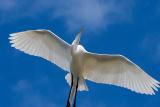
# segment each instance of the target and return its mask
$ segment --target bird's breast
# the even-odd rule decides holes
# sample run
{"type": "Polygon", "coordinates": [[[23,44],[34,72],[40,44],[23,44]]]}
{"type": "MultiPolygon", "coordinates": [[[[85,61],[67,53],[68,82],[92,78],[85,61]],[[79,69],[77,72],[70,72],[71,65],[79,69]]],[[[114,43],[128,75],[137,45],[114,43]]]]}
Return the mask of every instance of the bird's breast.
{"type": "Polygon", "coordinates": [[[70,70],[74,76],[81,76],[82,75],[83,67],[83,58],[84,60],[83,55],[84,51],[83,50],[82,51],[80,47],[79,49],[78,49],[73,53],[72,58],[70,70]]]}

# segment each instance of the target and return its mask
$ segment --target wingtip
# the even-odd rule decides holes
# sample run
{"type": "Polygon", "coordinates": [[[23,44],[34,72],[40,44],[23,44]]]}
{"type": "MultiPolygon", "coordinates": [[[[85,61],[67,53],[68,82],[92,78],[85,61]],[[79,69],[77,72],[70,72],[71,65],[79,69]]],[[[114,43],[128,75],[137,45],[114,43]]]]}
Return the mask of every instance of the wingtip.
{"type": "Polygon", "coordinates": [[[9,40],[13,40],[12,39],[11,35],[10,37],[8,37],[9,40]]]}
{"type": "Polygon", "coordinates": [[[13,40],[15,37],[16,33],[13,33],[9,34],[9,35],[8,39],[11,40],[13,40]]]}
{"type": "Polygon", "coordinates": [[[15,47],[15,45],[13,44],[11,44],[11,47],[15,47]]]}
{"type": "Polygon", "coordinates": [[[12,33],[8,35],[11,37],[15,35],[15,34],[16,33],[12,33]]]}

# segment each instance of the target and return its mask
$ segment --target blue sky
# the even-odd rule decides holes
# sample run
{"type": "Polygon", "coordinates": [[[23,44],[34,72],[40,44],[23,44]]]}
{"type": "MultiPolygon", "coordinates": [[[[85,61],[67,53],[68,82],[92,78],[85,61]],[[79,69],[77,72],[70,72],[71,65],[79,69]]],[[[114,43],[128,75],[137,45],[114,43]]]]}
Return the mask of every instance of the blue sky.
{"type": "MultiPolygon", "coordinates": [[[[33,29],[49,29],[69,43],[71,43],[75,36],[81,26],[85,26],[85,31],[82,37],[81,42],[88,51],[100,53],[115,54],[120,54],[124,55],[136,63],[155,79],[160,80],[160,70],[159,66],[160,62],[160,0],[84,0],[77,1],[73,0],[1,0],[0,7],[0,81],[0,107],[65,107],[68,96],[69,88],[64,77],[65,77],[66,73],[55,65],[43,59],[25,54],[10,47],[8,39],[10,33],[33,29]]],[[[160,92],[157,92],[155,96],[150,96],[137,94],[126,89],[108,85],[97,84],[87,81],[87,84],[89,88],[90,92],[78,92],[77,107],[141,107],[159,107],[160,103],[160,92]]]]}

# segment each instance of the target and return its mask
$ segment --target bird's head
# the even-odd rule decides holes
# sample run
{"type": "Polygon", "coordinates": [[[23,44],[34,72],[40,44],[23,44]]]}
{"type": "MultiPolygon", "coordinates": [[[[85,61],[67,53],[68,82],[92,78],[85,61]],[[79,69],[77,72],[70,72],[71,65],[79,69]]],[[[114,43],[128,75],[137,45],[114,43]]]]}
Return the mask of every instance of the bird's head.
{"type": "Polygon", "coordinates": [[[80,41],[81,36],[84,30],[83,26],[80,31],[76,36],[75,40],[72,42],[72,46],[78,46],[80,41]]]}

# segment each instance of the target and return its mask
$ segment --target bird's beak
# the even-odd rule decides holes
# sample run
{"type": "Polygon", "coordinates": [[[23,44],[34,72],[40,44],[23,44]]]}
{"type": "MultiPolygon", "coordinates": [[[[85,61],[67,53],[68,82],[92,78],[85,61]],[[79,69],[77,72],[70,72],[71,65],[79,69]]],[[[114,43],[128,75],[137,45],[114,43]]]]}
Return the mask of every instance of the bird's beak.
{"type": "Polygon", "coordinates": [[[83,26],[78,34],[77,34],[75,39],[72,44],[74,44],[78,45],[80,41],[81,36],[84,30],[83,26]]]}

